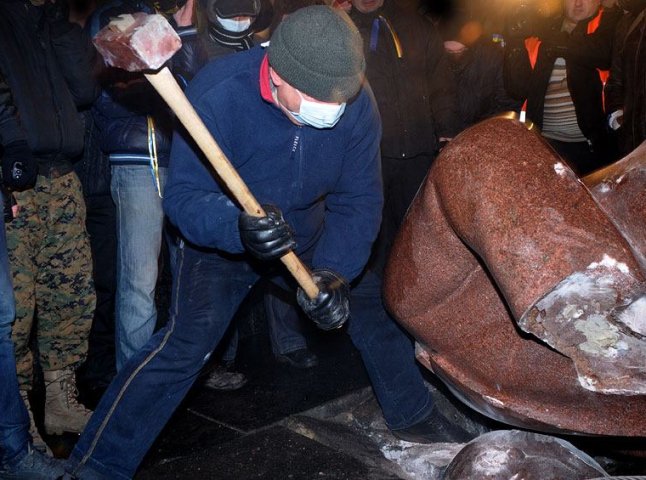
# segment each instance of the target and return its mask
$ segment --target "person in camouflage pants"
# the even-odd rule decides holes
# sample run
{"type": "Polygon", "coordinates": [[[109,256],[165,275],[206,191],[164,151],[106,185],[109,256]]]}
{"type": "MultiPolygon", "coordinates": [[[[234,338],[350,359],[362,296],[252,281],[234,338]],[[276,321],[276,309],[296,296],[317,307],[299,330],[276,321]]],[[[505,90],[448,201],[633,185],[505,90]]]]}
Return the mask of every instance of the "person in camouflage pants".
{"type": "Polygon", "coordinates": [[[90,414],[75,400],[74,371],[84,360],[87,352],[87,343],[96,302],[92,276],[92,261],[88,235],[85,229],[85,207],[80,182],[74,171],[56,178],[39,175],[34,189],[14,193],[20,210],[16,218],[7,225],[7,243],[16,299],[16,318],[12,334],[15,345],[18,378],[23,392],[31,389],[35,360],[30,347],[30,335],[35,334],[39,364],[42,368],[46,385],[45,430],[49,433],[76,432],[81,431],[90,414]],[[68,415],[71,406],[72,411],[80,411],[82,415],[68,415]]]}
{"type": "Polygon", "coordinates": [[[12,327],[15,316],[15,305],[6,245],[5,223],[13,218],[13,211],[11,207],[11,190],[25,188],[33,183],[37,171],[35,162],[26,142],[17,141],[11,136],[12,126],[16,126],[17,116],[10,90],[0,70],[0,145],[2,152],[0,159],[0,203],[4,218],[0,220],[0,467],[0,478],[18,480],[50,480],[59,478],[64,472],[58,461],[53,459],[37,450],[34,441],[29,434],[30,425],[28,412],[20,395],[16,372],[12,327]]]}
{"type": "MultiPolygon", "coordinates": [[[[93,72],[96,54],[89,37],[80,27],[69,22],[69,11],[65,0],[55,0],[36,5],[27,0],[14,0],[0,3],[0,71],[10,91],[16,112],[12,121],[0,125],[2,146],[22,145],[30,151],[37,165],[36,186],[26,185],[12,192],[19,209],[7,227],[7,246],[16,303],[16,318],[12,333],[22,397],[28,407],[27,392],[30,388],[36,360],[30,349],[32,334],[45,383],[44,427],[47,433],[80,432],[92,413],[77,401],[75,370],[85,357],[95,303],[90,245],[85,226],[85,208],[80,181],[74,172],[72,162],[83,153],[85,128],[78,109],[88,108],[96,98],[99,90],[93,72]]],[[[46,448],[31,417],[30,428],[35,448],[46,448]]]]}
{"type": "Polygon", "coordinates": [[[16,219],[7,225],[9,259],[12,270],[16,303],[16,319],[12,334],[15,343],[19,381],[22,386],[30,386],[32,377],[34,361],[29,342],[34,322],[40,363],[43,371],[59,370],[79,365],[85,358],[87,351],[87,342],[95,305],[95,295],[91,277],[92,263],[88,237],[85,228],[85,207],[80,183],[75,173],[71,172],[58,178],[48,178],[40,174],[34,189],[14,193],[21,211],[16,219]]]}

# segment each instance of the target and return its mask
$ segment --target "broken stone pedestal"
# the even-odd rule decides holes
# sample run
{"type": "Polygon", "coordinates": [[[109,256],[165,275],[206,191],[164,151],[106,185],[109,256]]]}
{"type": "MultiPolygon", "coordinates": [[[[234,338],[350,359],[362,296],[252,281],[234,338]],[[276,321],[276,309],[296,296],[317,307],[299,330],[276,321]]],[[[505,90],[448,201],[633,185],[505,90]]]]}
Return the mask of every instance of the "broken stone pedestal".
{"type": "Polygon", "coordinates": [[[644,265],[646,208],[645,187],[646,149],[597,178],[590,178],[588,188],[538,135],[516,120],[498,118],[477,125],[457,136],[436,160],[423,187],[413,203],[393,247],[385,281],[387,305],[396,318],[417,340],[418,360],[440,377],[460,399],[485,415],[508,424],[548,432],[646,437],[646,290],[644,265]]]}

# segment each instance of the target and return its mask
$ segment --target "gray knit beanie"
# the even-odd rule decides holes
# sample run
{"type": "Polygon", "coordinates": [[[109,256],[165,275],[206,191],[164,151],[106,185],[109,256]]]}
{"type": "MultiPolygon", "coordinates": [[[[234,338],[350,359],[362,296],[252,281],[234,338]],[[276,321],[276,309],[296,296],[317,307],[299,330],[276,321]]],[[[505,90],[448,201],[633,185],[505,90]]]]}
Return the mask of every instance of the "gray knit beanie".
{"type": "Polygon", "coordinates": [[[356,95],[362,84],[365,67],[362,40],[359,32],[346,13],[324,6],[310,6],[296,11],[283,20],[272,35],[268,50],[269,64],[288,83],[300,91],[318,100],[326,102],[344,102],[356,95]]]}

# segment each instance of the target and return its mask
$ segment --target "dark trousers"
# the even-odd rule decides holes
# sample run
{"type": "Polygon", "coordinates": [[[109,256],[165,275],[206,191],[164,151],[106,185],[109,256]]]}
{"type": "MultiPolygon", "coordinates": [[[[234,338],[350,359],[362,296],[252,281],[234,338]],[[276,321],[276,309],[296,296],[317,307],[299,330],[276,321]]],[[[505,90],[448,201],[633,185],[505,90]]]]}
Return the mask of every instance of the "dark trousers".
{"type": "Polygon", "coordinates": [[[105,195],[97,195],[86,197],[87,218],[86,225],[90,239],[93,263],[93,278],[96,290],[97,302],[89,338],[88,357],[79,374],[82,382],[97,387],[106,387],[116,373],[115,358],[115,321],[114,312],[116,284],[116,219],[115,206],[109,193],[105,195]]]}
{"type": "Polygon", "coordinates": [[[588,142],[564,142],[546,138],[548,142],[556,151],[580,177],[584,176],[617,160],[617,153],[610,147],[594,150],[588,142]]]}
{"type": "Polygon", "coordinates": [[[373,247],[372,255],[368,263],[368,268],[380,274],[385,267],[391,247],[405,215],[412,201],[424,180],[433,161],[434,157],[429,155],[419,155],[411,158],[398,158],[382,157],[382,171],[384,194],[384,206],[382,216],[381,229],[373,247]]]}

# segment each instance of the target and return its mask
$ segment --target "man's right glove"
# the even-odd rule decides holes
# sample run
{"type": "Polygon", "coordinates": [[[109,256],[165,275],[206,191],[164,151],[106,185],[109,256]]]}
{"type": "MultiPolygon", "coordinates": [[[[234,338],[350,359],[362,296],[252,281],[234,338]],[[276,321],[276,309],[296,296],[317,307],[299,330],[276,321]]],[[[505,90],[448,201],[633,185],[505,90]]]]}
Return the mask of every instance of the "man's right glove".
{"type": "Polygon", "coordinates": [[[264,205],[261,207],[265,210],[266,216],[262,217],[251,216],[244,211],[240,213],[238,223],[240,235],[242,243],[247,250],[258,259],[266,261],[277,259],[295,247],[296,243],[293,237],[291,229],[285,220],[280,209],[272,205],[264,205]]]}
{"type": "Polygon", "coordinates": [[[297,302],[309,318],[315,322],[320,329],[325,330],[331,330],[343,326],[350,314],[350,309],[349,300],[350,290],[348,284],[343,277],[333,271],[326,269],[319,269],[312,272],[313,278],[319,289],[319,294],[312,300],[300,287],[297,292],[297,302]]]}
{"type": "Polygon", "coordinates": [[[32,187],[35,183],[38,172],[38,166],[26,141],[20,140],[8,144],[4,146],[1,162],[2,164],[2,181],[6,189],[20,191],[32,187]]]}

